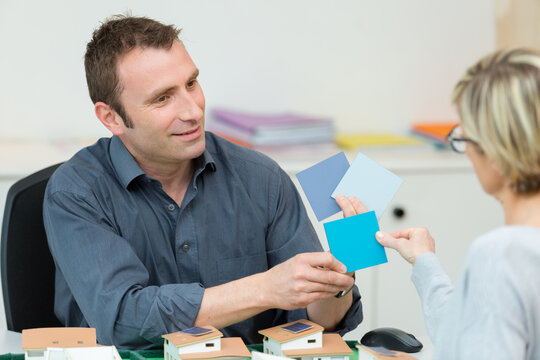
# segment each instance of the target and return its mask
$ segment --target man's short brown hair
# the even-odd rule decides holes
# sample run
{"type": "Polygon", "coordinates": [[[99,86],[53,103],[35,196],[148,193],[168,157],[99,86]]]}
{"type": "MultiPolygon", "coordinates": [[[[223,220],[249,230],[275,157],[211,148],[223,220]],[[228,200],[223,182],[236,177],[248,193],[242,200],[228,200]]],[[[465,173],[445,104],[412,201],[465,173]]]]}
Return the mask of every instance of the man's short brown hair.
{"type": "Polygon", "coordinates": [[[179,41],[178,36],[181,30],[172,25],[165,25],[150,18],[116,15],[106,20],[93,34],[92,39],[87,45],[85,57],[85,67],[87,83],[91,99],[94,104],[100,101],[109,105],[124,121],[126,127],[132,127],[132,123],[128,117],[119,99],[122,89],[116,69],[118,59],[136,47],[146,48],[148,47],[170,49],[174,41],[179,41]]]}

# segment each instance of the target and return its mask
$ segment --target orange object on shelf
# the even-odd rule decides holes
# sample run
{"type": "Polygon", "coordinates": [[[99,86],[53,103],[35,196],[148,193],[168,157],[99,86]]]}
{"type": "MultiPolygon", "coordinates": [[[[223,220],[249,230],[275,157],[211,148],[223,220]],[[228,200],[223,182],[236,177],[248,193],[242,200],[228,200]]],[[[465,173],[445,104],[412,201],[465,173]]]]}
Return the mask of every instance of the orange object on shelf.
{"type": "Polygon", "coordinates": [[[458,123],[457,121],[449,121],[445,122],[422,122],[414,123],[412,127],[412,132],[424,136],[441,143],[446,143],[446,137],[449,133],[458,123]]]}

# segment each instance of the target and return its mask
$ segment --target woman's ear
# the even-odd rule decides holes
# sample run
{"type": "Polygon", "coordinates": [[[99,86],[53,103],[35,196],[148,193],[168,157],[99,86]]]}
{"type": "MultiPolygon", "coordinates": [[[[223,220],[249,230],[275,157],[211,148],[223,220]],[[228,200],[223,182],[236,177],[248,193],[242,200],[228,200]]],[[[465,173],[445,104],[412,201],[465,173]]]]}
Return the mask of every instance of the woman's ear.
{"type": "Polygon", "coordinates": [[[123,121],[119,115],[107,104],[103,102],[96,102],[95,105],[95,113],[98,118],[107,129],[114,135],[120,136],[124,134],[125,130],[125,126],[123,121]]]}
{"type": "Polygon", "coordinates": [[[503,176],[502,168],[501,167],[496,161],[491,159],[492,158],[487,158],[489,166],[496,171],[499,175],[503,176]]]}

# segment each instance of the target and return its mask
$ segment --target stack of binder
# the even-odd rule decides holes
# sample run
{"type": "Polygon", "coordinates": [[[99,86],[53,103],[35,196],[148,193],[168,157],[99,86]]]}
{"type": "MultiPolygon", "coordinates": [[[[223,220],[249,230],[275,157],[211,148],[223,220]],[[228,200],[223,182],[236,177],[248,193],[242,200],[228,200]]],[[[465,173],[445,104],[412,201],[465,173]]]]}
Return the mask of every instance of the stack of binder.
{"type": "Polygon", "coordinates": [[[322,143],[328,143],[333,142],[335,129],[331,119],[312,117],[294,114],[286,114],[268,115],[252,114],[222,109],[216,109],[212,111],[212,121],[209,126],[209,130],[234,142],[251,147],[260,147],[290,145],[322,143]]]}

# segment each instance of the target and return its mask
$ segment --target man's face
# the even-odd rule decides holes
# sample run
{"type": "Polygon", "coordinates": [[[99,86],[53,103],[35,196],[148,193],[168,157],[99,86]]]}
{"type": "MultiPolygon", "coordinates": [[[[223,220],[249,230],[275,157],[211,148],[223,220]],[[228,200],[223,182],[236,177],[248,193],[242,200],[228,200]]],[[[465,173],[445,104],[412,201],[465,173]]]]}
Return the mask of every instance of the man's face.
{"type": "Polygon", "coordinates": [[[117,71],[122,89],[120,100],[133,125],[132,129],[123,126],[123,133],[119,135],[128,149],[139,163],[155,166],[163,164],[176,164],[199,157],[205,149],[204,120],[205,99],[201,88],[197,80],[198,70],[183,45],[176,40],[170,49],[136,48],[120,58],[117,64],[117,71]]]}

